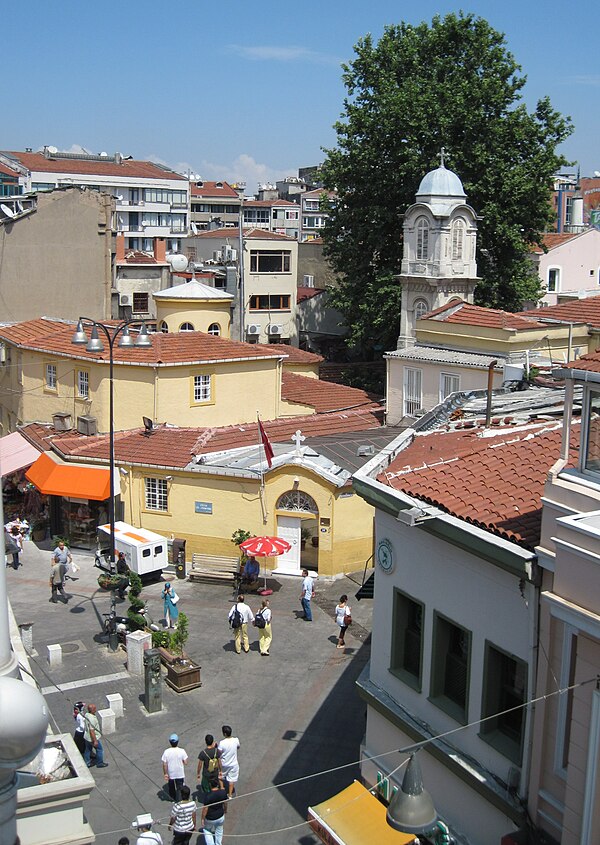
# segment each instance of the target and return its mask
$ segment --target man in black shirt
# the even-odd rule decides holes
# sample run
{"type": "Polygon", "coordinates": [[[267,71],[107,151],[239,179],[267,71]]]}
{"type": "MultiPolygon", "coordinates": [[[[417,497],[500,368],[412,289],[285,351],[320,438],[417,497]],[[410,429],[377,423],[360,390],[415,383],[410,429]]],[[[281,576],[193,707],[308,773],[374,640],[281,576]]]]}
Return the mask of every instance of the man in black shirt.
{"type": "Polygon", "coordinates": [[[119,598],[123,600],[125,597],[125,592],[129,584],[129,577],[130,571],[123,552],[119,552],[116,564],[116,571],[119,576],[121,576],[121,581],[117,589],[119,598]]]}
{"type": "Polygon", "coordinates": [[[205,795],[201,821],[201,827],[205,840],[206,845],[221,845],[222,841],[224,818],[226,811],[227,792],[223,786],[223,781],[219,778],[211,778],[209,783],[210,787],[210,791],[205,795]]]}

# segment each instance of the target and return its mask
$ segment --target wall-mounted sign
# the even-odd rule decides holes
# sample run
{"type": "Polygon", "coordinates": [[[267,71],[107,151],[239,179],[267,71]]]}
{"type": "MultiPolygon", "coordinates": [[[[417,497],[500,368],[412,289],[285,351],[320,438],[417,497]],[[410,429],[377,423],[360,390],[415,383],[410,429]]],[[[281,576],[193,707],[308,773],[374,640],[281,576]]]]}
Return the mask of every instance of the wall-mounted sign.
{"type": "Polygon", "coordinates": [[[213,508],[212,502],[205,502],[195,501],[195,513],[206,514],[212,514],[213,508]]]}
{"type": "Polygon", "coordinates": [[[395,565],[393,547],[391,542],[386,537],[378,541],[376,551],[376,559],[378,564],[383,571],[390,574],[393,570],[395,565]]]}

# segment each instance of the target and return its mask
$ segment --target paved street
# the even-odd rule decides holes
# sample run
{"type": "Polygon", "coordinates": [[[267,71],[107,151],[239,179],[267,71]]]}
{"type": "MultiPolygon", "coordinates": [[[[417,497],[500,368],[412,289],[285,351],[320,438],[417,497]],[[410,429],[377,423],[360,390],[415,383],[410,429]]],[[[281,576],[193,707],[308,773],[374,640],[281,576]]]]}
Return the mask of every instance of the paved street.
{"type": "MultiPolygon", "coordinates": [[[[230,723],[241,742],[239,792],[226,817],[224,841],[315,844],[316,840],[305,822],[307,806],[327,798],[351,782],[358,772],[356,764],[329,774],[279,788],[273,786],[358,760],[366,712],[352,685],[368,658],[372,603],[353,599],[359,583],[346,577],[333,582],[318,582],[311,625],[300,618],[300,578],[272,579],[273,643],[266,662],[258,652],[258,629],[252,629],[250,654],[236,655],[226,617],[233,599],[230,587],[174,581],[181,598],[179,606],[190,618],[190,636],[186,651],[202,665],[202,687],[179,695],[163,684],[163,712],[148,716],[142,706],[143,679],[126,674],[124,652],[110,653],[100,633],[103,613],[109,610],[110,595],[98,589],[92,554],[74,552],[75,561],[81,566],[77,581],[67,581],[66,590],[73,595],[67,605],[49,603],[48,579],[50,552],[27,542],[21,570],[6,569],[9,595],[17,622],[35,621],[33,639],[37,654],[32,660],[32,670],[42,687],[58,730],[72,733],[72,703],[79,698],[105,708],[107,693],[122,693],[126,715],[117,721],[117,733],[105,738],[105,757],[110,767],[94,773],[97,785],[86,811],[100,845],[115,844],[138,812],[150,812],[164,821],[171,807],[162,792],[161,756],[171,733],[177,731],[189,756],[188,783],[195,785],[196,759],[207,731],[219,738],[221,724],[230,723]],[[354,623],[347,634],[347,650],[336,650],[337,627],[332,618],[332,609],[342,593],[349,594],[354,623]],[[46,645],[61,642],[64,654],[62,667],[48,669],[46,645]]],[[[146,586],[142,593],[156,622],[162,617],[161,582],[146,586]]],[[[168,830],[159,826],[165,845],[172,840],[168,830]]],[[[256,612],[260,597],[250,596],[249,603],[256,612]]]]}

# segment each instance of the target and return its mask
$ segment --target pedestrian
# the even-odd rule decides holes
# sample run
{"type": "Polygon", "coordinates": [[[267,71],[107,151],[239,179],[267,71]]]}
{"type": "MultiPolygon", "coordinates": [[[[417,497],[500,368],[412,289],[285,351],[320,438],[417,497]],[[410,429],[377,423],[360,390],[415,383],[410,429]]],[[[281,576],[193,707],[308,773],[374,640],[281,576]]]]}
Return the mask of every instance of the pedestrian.
{"type": "Polygon", "coordinates": [[[303,569],[302,572],[303,577],[302,586],[302,592],[300,598],[304,614],[303,618],[307,621],[312,622],[311,600],[314,595],[314,579],[309,574],[308,569],[303,569]]]}
{"type": "Polygon", "coordinates": [[[122,551],[118,553],[118,558],[116,564],[116,571],[119,576],[121,576],[121,580],[117,589],[118,596],[121,600],[125,600],[125,592],[130,583],[129,580],[130,570],[125,558],[124,554],[122,551]]]}
{"type": "Polygon", "coordinates": [[[205,795],[203,808],[201,818],[200,828],[204,836],[205,845],[222,845],[224,819],[227,808],[226,803],[228,796],[222,780],[218,778],[215,778],[210,781],[210,791],[205,795]]]}
{"type": "Polygon", "coordinates": [[[136,845],[163,845],[163,841],[162,838],[158,832],[152,831],[152,826],[153,822],[150,816],[148,821],[141,822],[139,815],[138,817],[138,821],[136,825],[138,830],[138,838],[136,841],[136,845]]]}
{"type": "Polygon", "coordinates": [[[124,836],[119,839],[118,844],[119,845],[130,845],[130,841],[128,837],[124,836]]]}
{"type": "Polygon", "coordinates": [[[71,596],[64,591],[64,583],[66,572],[65,565],[59,562],[54,562],[50,572],[51,602],[56,603],[57,599],[57,593],[60,592],[62,599],[66,604],[71,596]]]}
{"type": "Polygon", "coordinates": [[[198,754],[197,777],[197,781],[200,785],[200,789],[203,793],[207,793],[210,789],[209,782],[211,777],[221,775],[221,758],[222,754],[212,734],[205,735],[205,748],[198,754]]]}
{"type": "Polygon", "coordinates": [[[270,608],[268,599],[262,599],[261,608],[255,616],[255,624],[259,631],[259,651],[262,656],[269,656],[269,650],[272,640],[272,612],[270,608]]]}
{"type": "Polygon", "coordinates": [[[165,750],[161,759],[163,767],[164,778],[167,782],[168,786],[168,793],[173,801],[180,801],[180,791],[185,779],[185,772],[184,768],[188,761],[187,754],[184,749],[179,747],[179,736],[174,732],[169,738],[170,747],[165,750]]]}
{"type": "Polygon", "coordinates": [[[91,757],[92,749],[95,749],[96,755],[96,768],[103,768],[108,766],[103,757],[103,748],[101,740],[102,736],[98,719],[96,715],[97,709],[95,704],[87,704],[87,712],[84,717],[85,721],[84,739],[85,743],[84,760],[89,769],[92,764],[91,757]]]}
{"type": "Polygon", "coordinates": [[[188,845],[196,826],[196,803],[190,797],[190,789],[187,785],[183,785],[180,790],[181,794],[181,800],[172,805],[169,827],[172,827],[174,835],[172,841],[172,845],[188,845]]]}
{"type": "Polygon", "coordinates": [[[85,754],[85,741],[84,737],[85,729],[85,719],[83,713],[85,706],[85,702],[79,701],[74,704],[73,718],[75,723],[74,741],[82,756],[85,754]]]}
{"type": "Polygon", "coordinates": [[[162,593],[164,614],[166,626],[168,628],[172,627],[177,628],[177,621],[179,613],[177,605],[179,601],[179,597],[174,589],[168,581],[165,585],[162,593]]]}
{"type": "Polygon", "coordinates": [[[240,654],[243,646],[244,652],[249,653],[248,624],[254,622],[254,616],[249,606],[245,603],[245,599],[244,595],[240,593],[236,603],[232,607],[228,616],[229,622],[234,631],[235,651],[240,654]],[[237,610],[239,616],[235,615],[237,610]],[[235,625],[236,621],[240,623],[235,625]]]}
{"type": "Polygon", "coordinates": [[[348,596],[344,593],[340,598],[334,612],[336,624],[340,627],[340,631],[337,644],[337,649],[343,649],[345,646],[345,636],[348,626],[352,623],[351,610],[347,603],[348,601],[348,596]]]}
{"type": "Polygon", "coordinates": [[[232,736],[232,728],[228,725],[223,725],[222,728],[223,739],[218,743],[218,747],[221,754],[221,769],[224,781],[226,781],[227,785],[228,796],[231,797],[235,791],[235,786],[239,777],[239,766],[237,753],[240,746],[239,738],[232,736]]]}
{"type": "Polygon", "coordinates": [[[11,530],[4,529],[5,555],[5,562],[8,567],[9,565],[9,555],[12,555],[12,565],[14,569],[18,569],[19,563],[19,555],[21,546],[12,532],[12,528],[11,530]]]}
{"type": "Polygon", "coordinates": [[[66,573],[68,566],[73,563],[73,559],[70,550],[65,544],[64,540],[60,539],[56,547],[52,553],[52,564],[58,563],[62,564],[66,573]]]}
{"type": "Polygon", "coordinates": [[[260,573],[260,567],[254,556],[249,556],[245,562],[241,581],[242,585],[246,585],[251,586],[257,583],[260,573]]]}
{"type": "Polygon", "coordinates": [[[18,569],[20,565],[22,565],[20,556],[23,552],[23,537],[19,525],[13,525],[10,531],[12,541],[17,548],[13,553],[13,568],[18,569]]]}

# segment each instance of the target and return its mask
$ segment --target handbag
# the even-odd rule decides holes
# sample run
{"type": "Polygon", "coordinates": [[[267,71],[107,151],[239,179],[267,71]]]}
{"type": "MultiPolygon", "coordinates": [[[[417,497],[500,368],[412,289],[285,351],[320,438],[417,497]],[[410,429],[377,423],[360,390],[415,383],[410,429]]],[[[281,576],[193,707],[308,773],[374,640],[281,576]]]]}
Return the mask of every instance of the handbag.
{"type": "Polygon", "coordinates": [[[178,594],[175,593],[171,599],[171,603],[174,605],[176,605],[179,601],[180,598],[178,594]]]}
{"type": "Polygon", "coordinates": [[[352,618],[351,613],[347,612],[345,616],[344,623],[346,627],[350,626],[352,623],[352,618]]]}

